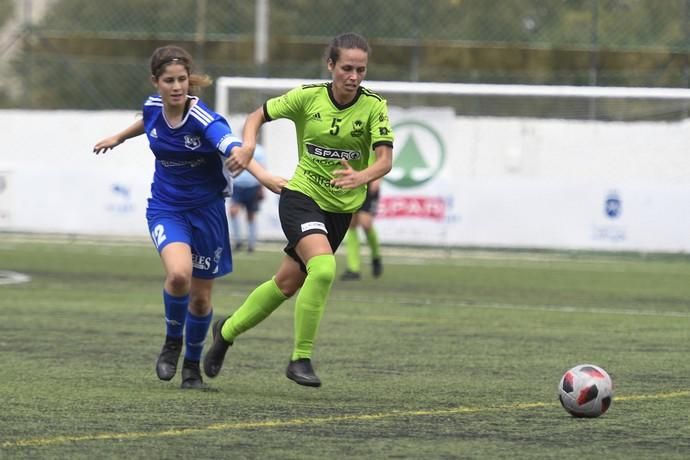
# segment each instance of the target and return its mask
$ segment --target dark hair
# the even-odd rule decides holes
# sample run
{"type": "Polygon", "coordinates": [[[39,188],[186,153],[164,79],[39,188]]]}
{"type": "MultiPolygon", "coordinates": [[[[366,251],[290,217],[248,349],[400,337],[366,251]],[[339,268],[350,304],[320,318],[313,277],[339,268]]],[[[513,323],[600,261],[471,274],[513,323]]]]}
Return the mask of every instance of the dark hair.
{"type": "Polygon", "coordinates": [[[334,63],[338,61],[341,49],[359,49],[369,54],[370,48],[366,39],[362,36],[353,32],[347,32],[334,37],[327,49],[326,54],[326,58],[334,63]]]}
{"type": "Polygon", "coordinates": [[[184,66],[189,76],[190,86],[190,93],[195,93],[201,88],[210,85],[212,81],[208,75],[202,75],[193,73],[194,67],[192,56],[184,49],[180,47],[171,45],[167,45],[158,48],[154,51],[150,59],[150,64],[151,74],[156,80],[161,76],[169,64],[180,64],[184,66]]]}

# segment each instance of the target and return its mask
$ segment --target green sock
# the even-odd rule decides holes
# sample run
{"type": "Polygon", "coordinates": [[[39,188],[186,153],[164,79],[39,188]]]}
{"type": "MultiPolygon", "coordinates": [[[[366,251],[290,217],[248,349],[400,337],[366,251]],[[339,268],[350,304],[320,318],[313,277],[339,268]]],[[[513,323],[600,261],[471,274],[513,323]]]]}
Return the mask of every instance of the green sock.
{"type": "Polygon", "coordinates": [[[374,227],[371,227],[366,233],[366,237],[371,251],[371,255],[372,259],[380,258],[380,249],[378,237],[377,233],[374,227]]]}
{"type": "Polygon", "coordinates": [[[347,263],[347,269],[352,272],[359,273],[360,271],[360,245],[358,233],[356,229],[350,228],[347,232],[345,236],[347,263]]]}
{"type": "Polygon", "coordinates": [[[325,309],[325,304],[335,277],[336,266],[335,257],[331,254],[312,257],[307,264],[307,277],[297,297],[295,307],[295,346],[291,360],[303,358],[311,358],[313,346],[322,316],[325,309]]]}
{"type": "Polygon", "coordinates": [[[251,293],[244,302],[223,325],[221,334],[225,340],[232,342],[240,334],[254,327],[267,317],[288,298],[280,290],[276,284],[274,277],[259,286],[251,293]]]}

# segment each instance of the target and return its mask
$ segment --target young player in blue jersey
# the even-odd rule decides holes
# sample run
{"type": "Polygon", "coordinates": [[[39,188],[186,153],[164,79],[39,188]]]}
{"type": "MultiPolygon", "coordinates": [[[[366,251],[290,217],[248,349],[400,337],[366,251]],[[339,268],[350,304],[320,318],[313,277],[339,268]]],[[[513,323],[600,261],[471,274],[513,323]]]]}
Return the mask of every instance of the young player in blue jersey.
{"type": "MultiPolygon", "coordinates": [[[[232,233],[231,234],[232,238],[235,242],[235,251],[240,249],[246,244],[247,252],[253,252],[256,246],[258,234],[257,228],[256,217],[259,207],[261,201],[264,197],[264,189],[258,180],[249,171],[245,170],[233,178],[233,191],[229,208],[230,221],[232,233]],[[243,241],[240,220],[240,214],[243,208],[246,214],[246,241],[243,241]]],[[[266,168],[266,157],[265,152],[262,146],[257,145],[252,158],[264,168],[266,168]]]]}
{"type": "MultiPolygon", "coordinates": [[[[157,92],[144,102],[143,117],[121,132],[98,142],[93,149],[96,154],[106,152],[128,139],[145,133],[155,158],[155,169],[146,214],[150,235],[159,253],[166,273],[163,291],[166,327],[166,339],[156,363],[157,376],[162,380],[170,380],[175,376],[184,340],[185,351],[182,369],[182,388],[205,388],[199,365],[204,342],[212,319],[212,290],[214,279],[232,271],[232,261],[224,199],[232,185],[231,173],[250,166],[254,146],[243,147],[225,119],[208,108],[194,93],[197,89],[210,84],[209,77],[193,73],[192,57],[184,49],[173,46],[165,46],[155,50],[150,60],[151,80],[157,92]]],[[[266,186],[275,192],[281,188],[280,180],[258,167],[253,172],[262,176],[266,186]]]]}
{"type": "Polygon", "coordinates": [[[353,32],[336,36],[328,48],[327,64],[332,76],[332,82],[294,88],[281,96],[270,99],[248,117],[243,130],[243,140],[247,148],[255,146],[258,132],[263,123],[280,118],[292,119],[297,130],[298,164],[294,174],[281,192],[279,210],[281,225],[288,241],[283,259],[274,277],[257,287],[231,316],[215,322],[213,328],[213,343],[204,357],[204,371],[208,377],[215,377],[221,369],[227,350],[239,335],[260,323],[287,299],[299,291],[295,304],[295,333],[293,349],[286,371],[286,377],[301,385],[319,388],[321,381],[314,372],[311,360],[315,339],[336,272],[334,253],[342,241],[354,212],[361,207],[366,195],[366,184],[381,177],[391,169],[393,138],[386,101],[377,94],[361,86],[367,70],[369,47],[365,39],[353,32]],[[368,162],[373,150],[376,160],[368,162]]]}

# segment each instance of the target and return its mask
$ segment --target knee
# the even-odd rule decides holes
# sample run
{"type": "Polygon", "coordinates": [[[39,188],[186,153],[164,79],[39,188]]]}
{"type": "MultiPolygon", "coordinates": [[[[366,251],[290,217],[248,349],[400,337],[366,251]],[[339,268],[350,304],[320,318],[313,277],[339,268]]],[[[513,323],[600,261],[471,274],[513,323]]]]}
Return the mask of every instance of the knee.
{"type": "Polygon", "coordinates": [[[307,276],[312,280],[324,286],[330,286],[334,281],[336,274],[336,265],[335,256],[331,254],[314,256],[307,264],[307,276]]]}
{"type": "Polygon", "coordinates": [[[206,316],[212,310],[210,295],[204,294],[200,294],[192,292],[190,296],[189,309],[194,315],[199,316],[206,316]]]}
{"type": "Polygon", "coordinates": [[[178,295],[183,295],[189,292],[191,285],[191,274],[186,273],[183,271],[174,271],[167,274],[166,279],[166,287],[171,294],[178,295]]]}
{"type": "Polygon", "coordinates": [[[297,279],[293,277],[281,276],[278,273],[274,278],[274,282],[283,295],[288,298],[292,297],[299,289],[303,284],[305,279],[297,279]]]}

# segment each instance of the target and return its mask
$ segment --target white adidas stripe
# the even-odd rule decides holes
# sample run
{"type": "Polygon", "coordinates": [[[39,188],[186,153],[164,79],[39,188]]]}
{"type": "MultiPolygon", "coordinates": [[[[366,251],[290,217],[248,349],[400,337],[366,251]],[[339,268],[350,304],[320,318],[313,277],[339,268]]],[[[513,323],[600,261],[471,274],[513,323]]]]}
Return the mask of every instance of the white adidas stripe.
{"type": "Polygon", "coordinates": [[[189,111],[193,114],[197,114],[200,118],[198,119],[205,119],[207,124],[213,121],[213,117],[207,112],[202,109],[199,106],[195,105],[189,111]]]}
{"type": "Polygon", "coordinates": [[[202,125],[207,126],[209,123],[209,121],[208,121],[200,116],[200,115],[194,112],[190,111],[189,114],[191,116],[197,119],[202,125]]]}

